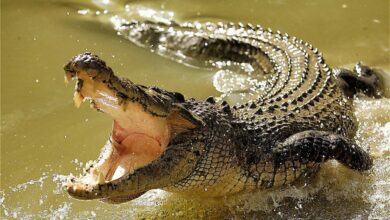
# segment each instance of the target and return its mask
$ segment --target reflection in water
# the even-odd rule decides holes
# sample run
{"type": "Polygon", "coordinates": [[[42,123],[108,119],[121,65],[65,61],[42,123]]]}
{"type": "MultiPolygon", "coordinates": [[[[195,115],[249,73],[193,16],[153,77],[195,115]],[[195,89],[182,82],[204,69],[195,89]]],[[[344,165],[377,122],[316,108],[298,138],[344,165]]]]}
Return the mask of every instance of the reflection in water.
{"type": "MultiPolygon", "coordinates": [[[[218,20],[226,15],[226,9],[232,14],[225,19],[239,21],[243,18],[280,27],[285,24],[284,29],[299,30],[300,36],[310,41],[315,39],[313,32],[317,30],[311,20],[316,17],[316,6],[333,11],[334,16],[326,18],[325,24],[336,23],[341,27],[350,26],[350,20],[356,20],[366,32],[361,39],[359,33],[346,33],[340,36],[337,28],[330,30],[328,40],[318,39],[331,63],[345,65],[362,59],[370,65],[377,65],[389,71],[389,57],[380,55],[389,51],[386,15],[382,15],[379,9],[387,6],[368,6],[374,9],[360,8],[352,1],[324,3],[320,1],[302,2],[307,8],[300,14],[302,23],[289,24],[291,9],[280,11],[283,0],[268,4],[249,1],[256,6],[232,6],[234,1],[221,5],[207,2],[207,6],[192,5],[197,12],[193,14],[191,7],[183,3],[158,3],[146,2],[144,6],[95,0],[93,4],[79,5],[77,1],[67,2],[63,6],[46,3],[15,5],[8,1],[2,9],[6,12],[4,53],[9,57],[2,64],[3,79],[2,86],[2,166],[0,198],[1,216],[17,218],[128,218],[132,217],[161,218],[229,218],[235,216],[239,218],[261,217],[266,218],[382,218],[390,216],[390,182],[390,99],[366,100],[361,98],[356,101],[356,114],[360,124],[357,137],[358,144],[369,149],[375,159],[373,171],[365,175],[349,170],[333,161],[324,165],[318,175],[291,187],[228,198],[203,200],[183,197],[160,190],[152,190],[133,201],[120,205],[109,205],[94,201],[86,202],[71,199],[63,192],[62,184],[67,178],[61,175],[71,172],[79,173],[83,164],[74,160],[76,154],[81,162],[94,158],[105,139],[110,126],[103,116],[93,114],[87,107],[75,112],[69,100],[69,89],[63,89],[61,65],[70,57],[86,49],[100,52],[111,59],[119,73],[133,71],[128,77],[142,84],[157,84],[169,89],[182,91],[189,96],[200,98],[218,94],[213,87],[212,81],[219,92],[226,92],[236,100],[240,100],[243,93],[228,93],[232,91],[243,91],[254,85],[252,79],[226,72],[203,72],[171,63],[130,45],[124,40],[117,38],[109,25],[101,27],[97,20],[109,23],[121,18],[160,17],[170,20],[176,15],[180,19],[218,20]],[[60,51],[51,51],[60,39],[65,42],[60,51]],[[356,56],[355,48],[362,48],[367,57],[356,56]],[[43,6],[47,11],[39,21],[36,11],[41,12],[43,6]],[[25,74],[26,67],[19,63],[26,63],[31,74],[25,74]],[[377,40],[374,35],[385,36],[384,40],[377,40]],[[354,8],[354,15],[347,14],[350,8],[354,8]],[[35,23],[25,25],[29,17],[35,23]],[[284,22],[277,19],[286,15],[284,22]],[[75,172],[73,167],[75,163],[79,166],[75,172]],[[69,5],[77,5],[73,11],[69,5]],[[313,31],[308,30],[307,25],[311,25],[313,31]],[[239,87],[228,86],[232,82],[239,87]],[[275,19],[273,24],[267,17],[275,19]],[[349,51],[346,45],[353,45],[349,51]],[[252,18],[244,17],[251,13],[252,18]],[[54,18],[48,22],[47,17],[54,18]],[[263,13],[257,13],[261,8],[263,13]],[[373,16],[370,11],[376,11],[373,16]]],[[[299,14],[302,6],[294,11],[299,14]]]]}

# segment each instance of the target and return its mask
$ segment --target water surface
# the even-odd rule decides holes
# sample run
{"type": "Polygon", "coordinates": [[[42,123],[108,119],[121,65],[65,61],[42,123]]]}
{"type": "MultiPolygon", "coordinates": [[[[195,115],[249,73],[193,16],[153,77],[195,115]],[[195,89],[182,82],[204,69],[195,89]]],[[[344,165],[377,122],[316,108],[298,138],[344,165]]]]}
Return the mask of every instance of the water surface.
{"type": "MultiPolygon", "coordinates": [[[[317,177],[308,185],[302,184],[288,189],[260,192],[250,196],[245,195],[232,199],[197,200],[184,198],[158,190],[152,191],[131,202],[119,205],[110,205],[95,201],[80,201],[70,198],[61,188],[60,183],[63,175],[80,173],[81,164],[95,158],[108,137],[112,121],[106,116],[90,109],[86,104],[79,109],[74,108],[72,101],[73,86],[64,87],[62,65],[74,55],[88,50],[99,55],[120,75],[125,76],[137,83],[148,85],[157,85],[163,88],[181,92],[187,96],[203,99],[211,95],[219,95],[212,83],[215,72],[206,70],[189,68],[151,53],[128,42],[117,35],[106,21],[108,16],[122,14],[126,5],[149,8],[156,11],[167,11],[179,21],[193,20],[208,21],[229,21],[258,24],[296,36],[310,42],[321,50],[330,66],[352,67],[357,60],[390,73],[389,47],[389,4],[388,0],[374,1],[333,0],[323,1],[255,1],[176,1],[118,1],[114,4],[110,1],[55,1],[3,0],[1,4],[1,170],[0,215],[6,218],[121,218],[125,217],[198,218],[242,218],[246,217],[273,218],[299,217],[304,218],[384,218],[390,216],[390,99],[372,100],[362,98],[356,101],[356,112],[360,125],[357,141],[374,156],[374,169],[368,173],[360,174],[349,170],[333,162],[327,163],[317,177]]],[[[386,74],[386,82],[390,85],[390,76],[386,74]]]]}

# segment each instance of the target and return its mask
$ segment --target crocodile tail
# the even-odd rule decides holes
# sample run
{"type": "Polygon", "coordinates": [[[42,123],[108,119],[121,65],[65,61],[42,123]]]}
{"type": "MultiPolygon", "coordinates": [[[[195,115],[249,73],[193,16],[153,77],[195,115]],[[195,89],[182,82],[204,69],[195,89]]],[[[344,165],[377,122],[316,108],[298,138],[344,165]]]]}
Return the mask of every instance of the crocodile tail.
{"type": "Polygon", "coordinates": [[[218,30],[226,30],[230,27],[238,29],[235,24],[209,23],[187,22],[179,24],[172,20],[165,19],[154,21],[150,20],[142,21],[136,20],[128,21],[121,19],[116,19],[114,27],[118,32],[122,36],[139,46],[147,48],[158,54],[188,66],[202,68],[229,68],[244,69],[242,63],[258,66],[265,69],[264,72],[273,70],[271,63],[259,49],[249,43],[244,43],[240,37],[235,33],[228,37],[225,33],[218,33],[218,30]]]}

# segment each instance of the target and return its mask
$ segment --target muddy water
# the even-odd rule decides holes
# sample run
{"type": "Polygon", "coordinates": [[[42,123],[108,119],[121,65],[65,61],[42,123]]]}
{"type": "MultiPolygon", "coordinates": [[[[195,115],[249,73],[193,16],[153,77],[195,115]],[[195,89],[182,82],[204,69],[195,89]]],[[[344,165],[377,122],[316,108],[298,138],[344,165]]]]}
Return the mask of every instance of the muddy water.
{"type": "MultiPolygon", "coordinates": [[[[69,173],[79,173],[84,162],[95,158],[109,134],[111,123],[110,118],[89,109],[87,105],[75,110],[72,101],[72,86],[64,88],[62,65],[73,55],[87,50],[98,54],[106,60],[118,74],[125,76],[138,83],[149,85],[157,85],[167,89],[181,92],[188,96],[200,98],[218,94],[212,83],[214,72],[189,68],[160,57],[127,42],[115,34],[111,27],[105,23],[107,16],[123,13],[126,1],[119,1],[114,4],[109,0],[93,1],[16,1],[6,0],[1,2],[1,171],[0,216],[7,218],[122,218],[126,217],[147,218],[238,218],[335,218],[348,219],[385,218],[390,216],[390,99],[372,100],[361,98],[356,101],[356,112],[360,125],[357,141],[375,157],[373,170],[363,175],[346,169],[333,162],[327,163],[316,177],[307,184],[302,183],[286,189],[259,192],[252,195],[243,195],[230,199],[200,200],[184,198],[158,190],[154,190],[131,202],[120,205],[110,205],[94,201],[78,201],[68,197],[61,188],[61,179],[69,173]]],[[[247,1],[243,2],[231,1],[146,1],[129,4],[156,10],[170,11],[177,20],[227,21],[259,23],[305,39],[321,49],[329,65],[349,67],[361,60],[367,64],[387,71],[386,83],[390,85],[389,36],[389,2],[385,0],[374,3],[350,0],[342,1],[247,1]]]]}

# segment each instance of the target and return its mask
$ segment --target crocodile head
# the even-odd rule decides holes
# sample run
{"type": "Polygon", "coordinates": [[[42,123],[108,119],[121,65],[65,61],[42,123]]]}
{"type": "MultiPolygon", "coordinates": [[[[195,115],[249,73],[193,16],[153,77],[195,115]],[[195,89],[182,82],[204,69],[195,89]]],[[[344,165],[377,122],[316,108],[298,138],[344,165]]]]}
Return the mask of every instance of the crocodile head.
{"type": "Polygon", "coordinates": [[[67,83],[71,79],[76,79],[74,98],[75,105],[79,106],[84,100],[89,100],[92,107],[109,115],[113,120],[113,124],[111,134],[98,159],[87,164],[83,174],[78,177],[70,177],[66,186],[69,194],[77,199],[101,199],[108,202],[123,202],[136,198],[151,189],[169,187],[190,173],[198,152],[195,144],[190,148],[185,144],[188,139],[184,137],[188,131],[192,131],[202,126],[203,121],[183,106],[185,99],[180,93],[170,92],[154,87],[147,87],[135,84],[128,80],[115,76],[112,70],[98,57],[89,53],[83,53],[72,58],[65,66],[65,78],[67,83]]]}

